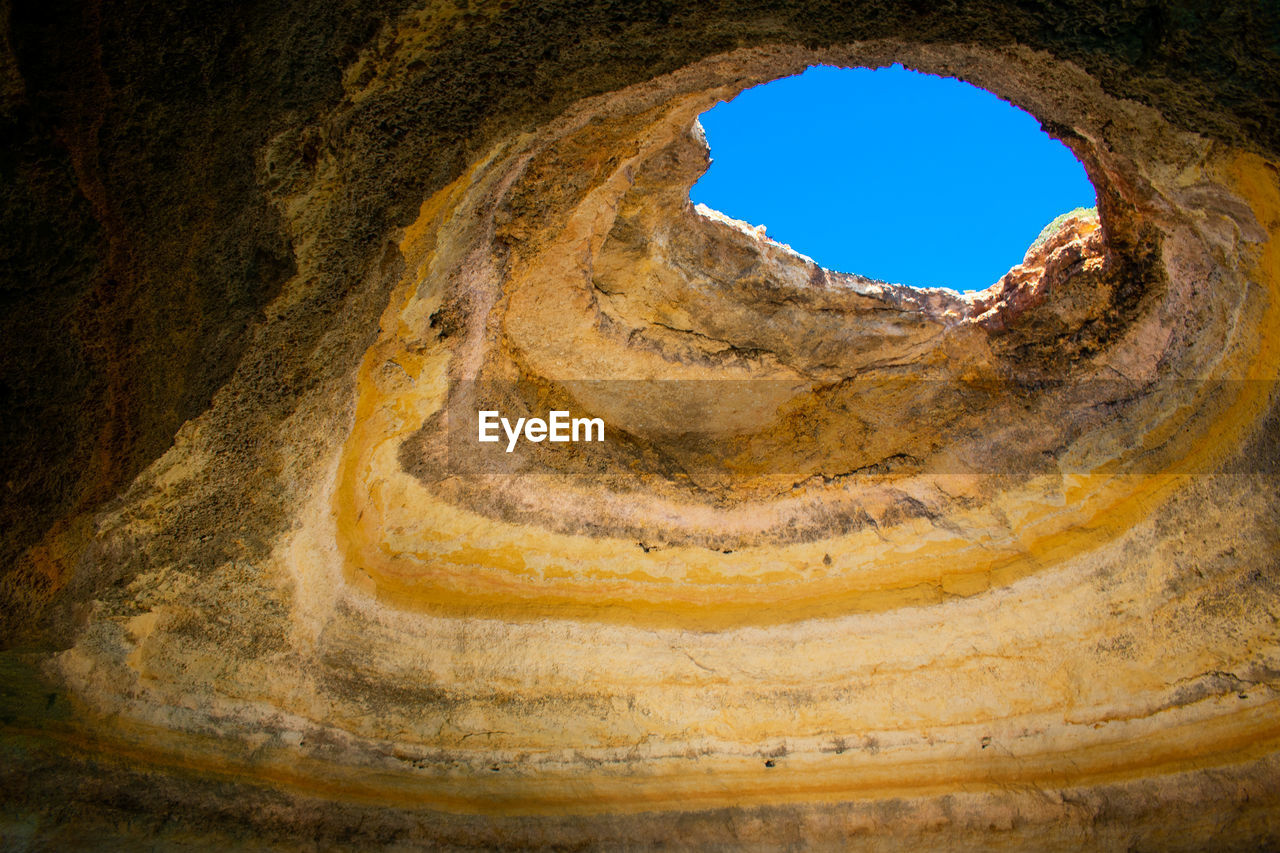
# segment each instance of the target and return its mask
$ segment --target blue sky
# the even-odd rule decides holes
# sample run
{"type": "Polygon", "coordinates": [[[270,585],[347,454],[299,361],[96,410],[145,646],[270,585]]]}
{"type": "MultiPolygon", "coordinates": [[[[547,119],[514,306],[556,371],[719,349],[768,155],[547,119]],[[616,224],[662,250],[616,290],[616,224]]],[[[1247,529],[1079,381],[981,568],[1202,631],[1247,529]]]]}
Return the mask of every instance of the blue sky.
{"type": "Polygon", "coordinates": [[[832,269],[918,286],[944,286],[963,291],[986,288],[1018,262],[1042,228],[1061,212],[1095,205],[1095,193],[1082,167],[1066,147],[1043,132],[1034,118],[990,93],[957,80],[922,74],[896,66],[880,69],[839,69],[823,66],[749,90],[701,115],[714,163],[693,188],[689,197],[735,218],[766,226],[768,234],[832,269]]]}

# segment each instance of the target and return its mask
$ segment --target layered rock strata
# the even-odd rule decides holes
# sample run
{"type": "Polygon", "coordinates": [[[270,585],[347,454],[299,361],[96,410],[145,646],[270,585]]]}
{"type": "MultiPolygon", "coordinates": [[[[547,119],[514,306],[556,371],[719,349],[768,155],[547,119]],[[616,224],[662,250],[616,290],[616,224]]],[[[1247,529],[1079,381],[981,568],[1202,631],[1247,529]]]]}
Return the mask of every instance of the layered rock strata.
{"type": "Polygon", "coordinates": [[[378,114],[417,66],[440,52],[447,10],[405,15],[346,66],[343,100],[317,123],[277,127],[255,152],[259,185],[292,248],[294,272],[266,304],[234,375],[166,450],[111,501],[67,518],[26,549],[10,584],[43,578],[11,631],[5,711],[7,838],[86,844],[105,838],[275,845],[704,846],[720,844],[1014,847],[1255,845],[1275,840],[1280,722],[1274,385],[1280,360],[1280,192],[1273,150],[1107,91],[1097,75],[1043,50],[879,39],[809,49],[789,40],[719,52],[573,102],[535,123],[478,130],[455,175],[416,200],[409,224],[343,240],[363,151],[339,144],[347,123],[396,124],[378,114]],[[820,63],[872,66],[892,62],[972,81],[1032,111],[1083,160],[1098,190],[1100,218],[1071,218],[990,289],[967,297],[831,273],[747,225],[689,204],[688,189],[708,162],[696,115],[746,87],[820,63]],[[562,408],[602,419],[610,441],[482,455],[465,442],[477,408],[524,415],[562,408]],[[335,269],[360,273],[318,301],[335,269]],[[65,788],[67,811],[39,800],[65,788]]]}

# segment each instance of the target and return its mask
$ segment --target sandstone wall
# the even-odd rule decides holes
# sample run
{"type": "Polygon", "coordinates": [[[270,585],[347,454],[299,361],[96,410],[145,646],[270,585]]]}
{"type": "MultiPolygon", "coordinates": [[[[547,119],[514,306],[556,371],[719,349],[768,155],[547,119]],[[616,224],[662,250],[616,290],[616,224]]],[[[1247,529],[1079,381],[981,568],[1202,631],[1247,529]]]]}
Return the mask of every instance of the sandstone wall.
{"type": "Polygon", "coordinates": [[[3,497],[0,501],[4,840],[7,847],[495,847],[1252,848],[1278,843],[1277,377],[1280,354],[1280,13],[1270,4],[1096,4],[552,3],[280,3],[231,10],[173,4],[7,6],[0,66],[4,138],[3,497]],[[1082,158],[1099,192],[1101,220],[1071,220],[986,293],[964,298],[830,273],[744,226],[686,203],[708,154],[693,119],[719,99],[814,63],[873,66],[893,62],[979,84],[1030,111],[1082,158]],[[626,441],[518,456],[502,474],[457,457],[449,416],[478,402],[531,413],[566,404],[601,415],[626,441]]]}

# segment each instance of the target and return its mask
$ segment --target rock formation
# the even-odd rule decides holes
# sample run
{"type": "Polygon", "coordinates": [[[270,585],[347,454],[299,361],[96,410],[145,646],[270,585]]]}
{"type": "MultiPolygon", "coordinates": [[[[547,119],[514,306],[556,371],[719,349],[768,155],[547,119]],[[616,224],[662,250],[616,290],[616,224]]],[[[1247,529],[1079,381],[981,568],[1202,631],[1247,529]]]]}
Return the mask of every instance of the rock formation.
{"type": "Polygon", "coordinates": [[[0,48],[5,136],[4,457],[0,829],[7,848],[496,848],[737,847],[1252,849],[1280,843],[1280,575],[1277,377],[1280,366],[1280,62],[1273,5],[1229,2],[1208,11],[1155,2],[1118,9],[1077,1],[1031,7],[992,0],[960,9],[914,5],[609,3],[281,4],[229,13],[187,5],[10,9],[0,48]],[[709,155],[695,118],[722,98],[812,65],[877,66],[891,63],[968,80],[1029,110],[1083,161],[1099,193],[1099,216],[1069,216],[988,291],[964,296],[831,273],[753,228],[687,201],[709,155]],[[602,419],[608,442],[479,448],[470,441],[478,409],[525,417],[559,409],[602,419]]]}

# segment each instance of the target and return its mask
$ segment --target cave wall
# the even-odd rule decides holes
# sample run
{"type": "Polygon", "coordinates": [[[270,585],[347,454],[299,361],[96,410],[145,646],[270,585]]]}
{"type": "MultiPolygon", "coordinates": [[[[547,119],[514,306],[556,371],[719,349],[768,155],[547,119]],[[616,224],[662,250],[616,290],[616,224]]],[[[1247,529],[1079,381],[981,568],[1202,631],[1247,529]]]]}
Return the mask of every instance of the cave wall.
{"type": "MultiPolygon", "coordinates": [[[[1087,4],[564,3],[202,6],[14,4],[6,9],[3,48],[4,393],[3,630],[6,646],[7,839],[88,844],[105,835],[264,842],[519,844],[793,843],[855,836],[887,847],[919,841],[1030,846],[1274,841],[1275,731],[1270,604],[1275,597],[1273,345],[1280,14],[1271,4],[1087,4]],[[1084,158],[1101,193],[1107,245],[1072,249],[1110,260],[1106,275],[1073,279],[1083,307],[1074,313],[999,303],[1001,336],[965,331],[940,356],[1007,380],[1004,366],[1051,365],[1065,342],[1123,372],[1144,358],[1194,374],[1218,350],[1235,359],[1220,381],[1255,383],[1233,403],[1194,397],[1204,420],[1185,428],[1198,475],[1188,486],[1134,489],[1104,520],[1077,518],[1000,571],[921,568],[919,577],[817,587],[787,603],[771,588],[719,603],[698,589],[656,602],[623,586],[530,594],[397,586],[397,570],[337,564],[331,554],[385,546],[359,509],[329,499],[366,493],[352,459],[374,459],[378,404],[423,404],[381,371],[382,359],[473,351],[497,358],[514,339],[527,377],[558,379],[566,366],[529,342],[574,304],[571,290],[533,290],[569,268],[558,236],[629,156],[642,180],[616,197],[617,229],[589,234],[599,269],[620,271],[608,317],[651,328],[637,305],[683,300],[626,280],[639,258],[651,270],[768,251],[750,236],[678,219],[688,255],[646,255],[701,157],[679,130],[716,98],[819,60],[868,65],[895,61],[972,80],[1028,108],[1084,158]],[[983,713],[961,702],[989,677],[1063,693],[1033,714],[1069,716],[1090,681],[1118,672],[1116,694],[1089,700],[1131,715],[1135,731],[1087,747],[1093,769],[1064,777],[1074,732],[1045,734],[1026,771],[985,765],[988,743],[940,761],[905,744],[898,772],[857,765],[877,785],[852,788],[803,756],[855,743],[867,761],[879,753],[871,705],[843,711],[820,666],[787,659],[797,648],[834,667],[870,631],[901,676],[924,666],[921,729],[976,726],[983,713]],[[1040,622],[1124,600],[1148,632],[1102,623],[1023,645],[1092,644],[1094,666],[1025,665],[961,677],[918,659],[906,633],[956,596],[975,610],[936,617],[976,626],[1021,605],[1040,622]],[[712,737],[673,712],[716,683],[744,634],[781,625],[794,632],[759,644],[787,677],[753,717],[760,682],[715,687],[717,701],[741,710],[712,737]],[[634,722],[616,707],[646,696],[670,718],[652,732],[671,752],[608,764],[634,722]],[[415,714],[458,720],[461,708],[479,721],[506,719],[546,737],[487,743],[406,723],[415,714]],[[543,664],[585,643],[608,649],[552,701],[534,695],[543,664]],[[729,791],[719,801],[689,781],[676,748],[704,754],[729,791]],[[432,639],[404,649],[463,648],[427,674],[395,656],[406,634],[432,639]],[[483,258],[503,270],[500,289],[439,278],[483,258]],[[757,776],[763,753],[781,748],[810,782],[757,776]],[[395,750],[399,729],[407,762],[433,778],[399,777],[367,754],[395,750]],[[649,649],[627,627],[686,632],[711,658],[670,637],[649,649]],[[292,692],[257,689],[283,667],[312,677],[292,692]],[[1202,703],[1252,695],[1247,713],[1214,716],[1202,703]],[[334,743],[305,747],[286,736],[311,724],[334,743]],[[1172,642],[1188,669],[1155,666],[1161,642],[1172,642]],[[1175,596],[1199,602],[1166,623],[1154,615],[1175,596]],[[494,783],[522,751],[546,758],[494,783]],[[673,671],[664,653],[692,661],[694,677],[673,671]],[[856,614],[906,622],[826,624],[856,614]],[[921,762],[960,770],[911,776],[921,762]],[[467,325],[498,316],[502,335],[467,325]],[[532,648],[513,670],[496,658],[532,648]]],[[[797,545],[744,522],[724,539],[676,532],[625,506],[598,524],[555,530],[520,491],[452,493],[401,457],[443,507],[433,517],[447,530],[457,508],[515,525],[477,566],[497,570],[510,549],[627,570],[654,545],[713,552],[807,546],[818,565],[878,523],[982,526],[949,502],[890,484],[786,512],[810,525],[797,545]]],[[[651,358],[762,379],[717,348],[692,345],[670,329],[652,334],[651,358]]],[[[810,354],[724,327],[699,331],[797,364],[810,354]]],[[[905,307],[912,294],[869,289],[858,298],[905,307]]],[[[814,274],[783,256],[769,280],[814,274]]],[[[762,303],[749,287],[731,307],[751,318],[762,303]]],[[[1003,513],[1044,496],[1007,489],[1003,513]]],[[[1169,412],[1187,397],[1149,395],[1151,412],[1169,412]]],[[[609,495],[582,488],[578,505],[605,508],[609,495]]],[[[993,631],[1000,647],[1021,630],[1015,617],[993,631]]],[[[918,305],[902,323],[930,337],[918,305]]],[[[1149,460],[1130,477],[1166,473],[1149,460]]]]}

